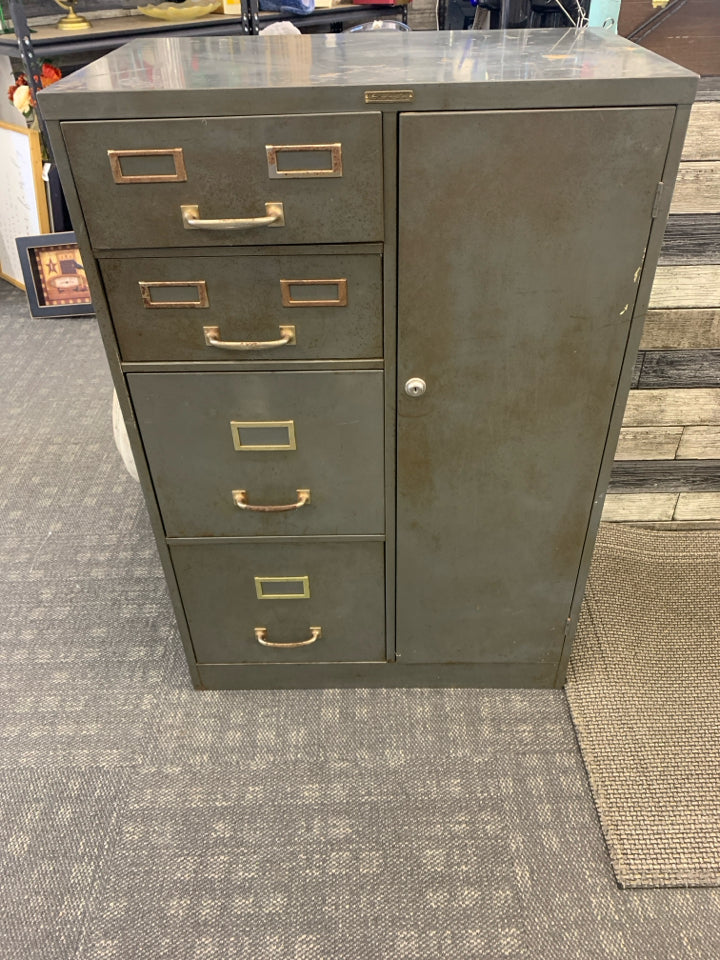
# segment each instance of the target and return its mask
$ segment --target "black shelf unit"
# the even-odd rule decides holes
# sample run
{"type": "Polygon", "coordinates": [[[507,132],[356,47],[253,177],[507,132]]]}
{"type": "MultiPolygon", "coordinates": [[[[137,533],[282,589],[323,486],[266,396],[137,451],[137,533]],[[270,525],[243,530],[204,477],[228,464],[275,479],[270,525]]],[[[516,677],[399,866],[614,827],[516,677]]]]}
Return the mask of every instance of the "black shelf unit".
{"type": "Polygon", "coordinates": [[[294,16],[278,12],[259,11],[259,0],[243,0],[247,4],[251,35],[257,35],[263,27],[273,22],[289,20],[299,27],[315,27],[319,25],[327,25],[327,32],[339,32],[349,25],[356,25],[366,21],[383,18],[398,17],[407,25],[408,4],[358,4],[346,3],[335,7],[318,9],[308,14],[294,16]]]}

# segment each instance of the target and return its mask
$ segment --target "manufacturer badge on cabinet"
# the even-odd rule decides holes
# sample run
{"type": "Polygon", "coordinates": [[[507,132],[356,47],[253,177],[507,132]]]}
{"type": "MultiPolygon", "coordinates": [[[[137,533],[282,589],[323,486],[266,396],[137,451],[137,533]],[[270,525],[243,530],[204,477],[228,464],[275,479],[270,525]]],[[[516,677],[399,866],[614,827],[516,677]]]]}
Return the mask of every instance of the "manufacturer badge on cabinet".
{"type": "Polygon", "coordinates": [[[410,102],[414,100],[414,90],[371,90],[365,92],[365,103],[383,103],[410,102]]]}

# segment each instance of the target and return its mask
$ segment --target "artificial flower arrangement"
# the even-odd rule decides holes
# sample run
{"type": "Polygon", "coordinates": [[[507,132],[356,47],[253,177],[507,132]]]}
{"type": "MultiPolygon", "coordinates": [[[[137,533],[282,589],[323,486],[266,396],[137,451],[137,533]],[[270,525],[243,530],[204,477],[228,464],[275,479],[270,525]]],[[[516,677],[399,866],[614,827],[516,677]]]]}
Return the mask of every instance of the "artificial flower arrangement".
{"type": "MultiPolygon", "coordinates": [[[[40,129],[36,111],[37,105],[31,88],[25,74],[19,74],[15,79],[15,83],[8,88],[8,98],[24,117],[29,128],[40,129]]],[[[42,65],[40,75],[36,78],[37,86],[47,87],[61,78],[62,73],[59,68],[46,61],[42,65]]],[[[42,143],[43,158],[47,160],[47,151],[44,143],[42,143]]]]}
{"type": "MultiPolygon", "coordinates": [[[[34,121],[34,109],[37,105],[34,98],[26,76],[23,74],[19,74],[14,85],[10,86],[8,90],[8,98],[26,119],[29,125],[34,121]]],[[[60,69],[48,62],[43,62],[39,79],[43,88],[59,80],[62,75],[60,69]]]]}

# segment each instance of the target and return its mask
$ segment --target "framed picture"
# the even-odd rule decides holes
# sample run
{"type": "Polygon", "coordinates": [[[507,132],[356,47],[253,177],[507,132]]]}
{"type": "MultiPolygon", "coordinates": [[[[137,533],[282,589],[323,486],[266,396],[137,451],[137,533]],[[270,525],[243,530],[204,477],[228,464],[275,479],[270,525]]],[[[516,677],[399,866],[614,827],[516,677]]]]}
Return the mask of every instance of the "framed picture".
{"type": "Polygon", "coordinates": [[[32,317],[38,318],[86,315],[94,312],[85,272],[74,232],[67,232],[38,236],[17,238],[16,243],[32,317]]]}

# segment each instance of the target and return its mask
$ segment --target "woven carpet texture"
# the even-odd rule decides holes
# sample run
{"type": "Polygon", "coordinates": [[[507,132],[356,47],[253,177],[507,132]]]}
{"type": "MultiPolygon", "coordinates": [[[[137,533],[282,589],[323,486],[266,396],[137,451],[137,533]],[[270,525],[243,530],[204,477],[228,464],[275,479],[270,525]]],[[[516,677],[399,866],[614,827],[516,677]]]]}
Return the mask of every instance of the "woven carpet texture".
{"type": "Polygon", "coordinates": [[[720,531],[657,531],[603,523],[596,548],[567,685],[567,694],[617,879],[625,887],[720,884],[720,531]]]}
{"type": "Polygon", "coordinates": [[[23,294],[0,281],[0,644],[0,957],[4,960],[418,960],[714,960],[720,955],[720,889],[620,890],[614,880],[563,692],[550,691],[370,690],[196,692],[191,688],[138,486],[125,473],[110,436],[111,384],[93,320],[29,321],[23,294]]]}

